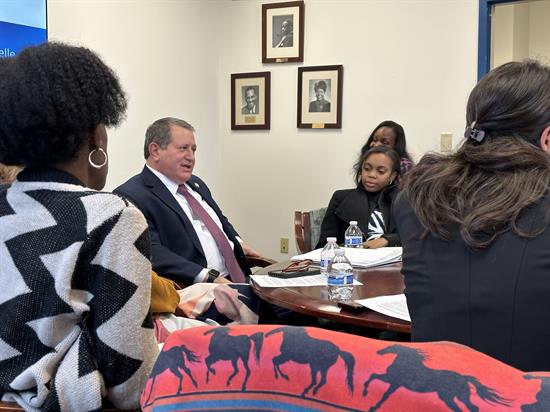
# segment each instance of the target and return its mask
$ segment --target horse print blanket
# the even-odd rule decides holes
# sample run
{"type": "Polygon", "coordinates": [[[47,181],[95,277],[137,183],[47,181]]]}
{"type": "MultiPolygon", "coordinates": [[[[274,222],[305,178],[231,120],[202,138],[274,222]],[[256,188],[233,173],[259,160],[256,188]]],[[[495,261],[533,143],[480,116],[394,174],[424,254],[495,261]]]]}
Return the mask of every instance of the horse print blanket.
{"type": "Polygon", "coordinates": [[[141,404],[144,411],[216,410],[307,411],[439,411],[550,411],[550,373],[540,372],[525,373],[465,346],[448,342],[410,343],[381,341],[318,328],[263,325],[238,325],[229,327],[197,327],[172,333],[166,342],[141,396],[141,404]]]}

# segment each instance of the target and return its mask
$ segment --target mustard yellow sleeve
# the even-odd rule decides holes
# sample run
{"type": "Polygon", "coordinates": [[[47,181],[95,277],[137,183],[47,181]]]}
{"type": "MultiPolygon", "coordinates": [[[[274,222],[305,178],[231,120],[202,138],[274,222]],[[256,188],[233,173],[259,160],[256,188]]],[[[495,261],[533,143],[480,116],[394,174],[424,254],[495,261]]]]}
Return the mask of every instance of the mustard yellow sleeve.
{"type": "Polygon", "coordinates": [[[180,297],[176,289],[175,283],[168,279],[161,277],[155,271],[151,271],[152,280],[151,295],[151,311],[153,314],[160,313],[174,313],[176,308],[180,301],[180,297]]]}

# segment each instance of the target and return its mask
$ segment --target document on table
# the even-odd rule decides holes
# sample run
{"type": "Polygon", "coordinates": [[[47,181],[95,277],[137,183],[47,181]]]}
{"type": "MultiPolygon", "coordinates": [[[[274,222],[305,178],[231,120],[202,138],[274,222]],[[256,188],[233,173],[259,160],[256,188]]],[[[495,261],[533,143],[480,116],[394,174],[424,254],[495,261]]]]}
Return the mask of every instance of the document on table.
{"type": "MultiPolygon", "coordinates": [[[[402,247],[384,247],[386,248],[373,249],[351,248],[344,248],[345,251],[345,255],[353,266],[358,267],[373,267],[400,261],[402,256],[402,247]]],[[[315,262],[320,262],[321,249],[316,249],[305,254],[294,256],[290,259],[293,261],[309,259],[313,260],[315,262]]]]}
{"type": "Polygon", "coordinates": [[[406,298],[404,294],[399,295],[383,296],[357,300],[354,301],[370,309],[383,314],[410,322],[411,321],[407,305],[406,298]]]}
{"type": "MultiPolygon", "coordinates": [[[[261,287],[271,288],[278,287],[297,287],[320,286],[327,286],[327,280],[326,275],[320,274],[318,275],[313,275],[293,278],[285,279],[264,275],[251,275],[250,278],[256,282],[261,287]]],[[[361,285],[363,284],[355,279],[353,285],[361,285]]]]}

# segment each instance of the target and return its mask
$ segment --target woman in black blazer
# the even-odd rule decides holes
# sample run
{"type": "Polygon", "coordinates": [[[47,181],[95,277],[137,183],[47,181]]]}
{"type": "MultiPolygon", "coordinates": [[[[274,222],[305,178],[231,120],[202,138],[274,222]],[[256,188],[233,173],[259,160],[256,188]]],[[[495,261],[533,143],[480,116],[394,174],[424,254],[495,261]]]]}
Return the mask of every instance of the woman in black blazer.
{"type": "Polygon", "coordinates": [[[349,225],[349,221],[357,221],[365,240],[362,247],[369,248],[377,248],[387,246],[400,246],[399,238],[391,214],[391,205],[397,191],[395,181],[399,174],[400,163],[398,154],[392,148],[380,146],[371,149],[361,155],[354,168],[357,187],[353,189],[338,190],[333,195],[329,203],[321,228],[321,233],[317,248],[323,247],[326,243],[326,237],[336,237],[338,243],[344,244],[344,234],[349,225]]]}
{"type": "Polygon", "coordinates": [[[427,154],[410,172],[403,191],[397,198],[393,210],[403,246],[403,272],[405,279],[407,301],[412,321],[412,341],[449,340],[465,344],[523,370],[550,370],[550,193],[550,68],[533,61],[508,63],[493,70],[479,82],[470,95],[467,107],[466,140],[456,152],[448,155],[427,154]]]}

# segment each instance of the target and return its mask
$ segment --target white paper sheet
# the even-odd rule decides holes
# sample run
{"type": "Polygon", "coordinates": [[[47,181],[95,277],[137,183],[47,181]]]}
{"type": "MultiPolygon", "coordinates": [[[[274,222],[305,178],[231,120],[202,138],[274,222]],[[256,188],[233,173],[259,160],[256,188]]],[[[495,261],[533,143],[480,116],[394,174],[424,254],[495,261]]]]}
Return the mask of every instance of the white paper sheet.
{"type": "Polygon", "coordinates": [[[372,298],[356,300],[356,302],[370,309],[383,314],[410,322],[411,321],[406,301],[406,298],[404,294],[399,295],[383,296],[372,298]]]}
{"type": "MultiPolygon", "coordinates": [[[[327,279],[325,275],[320,274],[318,275],[314,275],[285,279],[264,275],[251,275],[250,278],[256,282],[261,287],[273,288],[276,287],[297,287],[320,286],[325,286],[327,283],[327,279]]],[[[354,285],[362,285],[362,283],[354,279],[354,285]]]]}
{"type": "MultiPolygon", "coordinates": [[[[402,247],[385,247],[387,248],[371,249],[349,248],[345,248],[345,255],[353,266],[358,267],[372,267],[400,261],[402,256],[402,247]]],[[[310,259],[316,262],[320,262],[321,249],[317,249],[304,254],[291,257],[291,261],[310,259]]]]}

